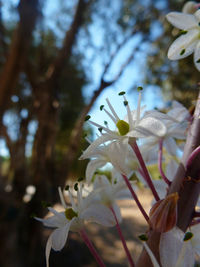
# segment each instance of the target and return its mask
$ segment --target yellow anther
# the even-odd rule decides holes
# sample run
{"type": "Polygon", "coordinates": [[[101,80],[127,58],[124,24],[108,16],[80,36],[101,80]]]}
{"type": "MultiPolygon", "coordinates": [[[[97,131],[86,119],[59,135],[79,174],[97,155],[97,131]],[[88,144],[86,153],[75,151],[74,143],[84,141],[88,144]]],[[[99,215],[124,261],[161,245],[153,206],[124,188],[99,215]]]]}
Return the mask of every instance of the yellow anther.
{"type": "Polygon", "coordinates": [[[123,120],[119,120],[116,125],[121,136],[122,136],[126,135],[129,131],[129,124],[123,120]]]}
{"type": "Polygon", "coordinates": [[[65,215],[68,220],[72,220],[73,218],[78,216],[78,214],[71,208],[67,208],[65,211],[65,215]]]}

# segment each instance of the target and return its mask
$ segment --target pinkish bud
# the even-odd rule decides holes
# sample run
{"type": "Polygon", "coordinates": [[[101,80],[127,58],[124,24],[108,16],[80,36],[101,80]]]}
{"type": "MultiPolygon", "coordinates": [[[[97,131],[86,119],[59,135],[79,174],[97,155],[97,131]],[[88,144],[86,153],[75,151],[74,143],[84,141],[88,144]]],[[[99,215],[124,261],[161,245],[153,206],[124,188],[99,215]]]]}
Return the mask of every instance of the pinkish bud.
{"type": "Polygon", "coordinates": [[[177,215],[177,202],[179,197],[177,192],[170,194],[164,199],[157,201],[153,206],[150,211],[149,220],[150,220],[150,224],[153,230],[157,231],[162,233],[170,230],[176,225],[177,215]]]}

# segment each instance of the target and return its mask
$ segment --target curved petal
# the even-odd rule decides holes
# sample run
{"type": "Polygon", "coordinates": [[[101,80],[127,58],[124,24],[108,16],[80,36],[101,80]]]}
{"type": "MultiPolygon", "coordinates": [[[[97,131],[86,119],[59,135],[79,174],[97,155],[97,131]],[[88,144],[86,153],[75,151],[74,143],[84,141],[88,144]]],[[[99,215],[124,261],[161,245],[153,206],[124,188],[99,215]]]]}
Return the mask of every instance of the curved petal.
{"type": "Polygon", "coordinates": [[[81,218],[88,221],[95,222],[104,226],[111,227],[115,225],[116,224],[115,221],[114,217],[110,209],[107,207],[99,203],[98,203],[90,205],[86,210],[85,210],[81,213],[80,218],[81,218]]]}
{"type": "Polygon", "coordinates": [[[164,136],[166,133],[166,126],[159,120],[152,117],[146,117],[142,119],[139,124],[135,129],[135,137],[140,137],[157,136],[161,137],[164,136]]]}
{"type": "Polygon", "coordinates": [[[194,63],[197,69],[200,71],[200,43],[199,41],[195,49],[194,54],[194,63]]]}
{"type": "Polygon", "coordinates": [[[170,137],[166,138],[165,137],[163,144],[165,147],[167,151],[170,155],[174,155],[175,156],[177,152],[178,148],[178,147],[174,139],[170,137]]]}
{"type": "Polygon", "coordinates": [[[198,25],[198,23],[194,15],[190,14],[187,14],[179,12],[170,12],[170,13],[166,15],[167,20],[174,26],[179,29],[184,30],[190,29],[198,25]]]}
{"type": "Polygon", "coordinates": [[[66,216],[65,218],[63,211],[62,213],[63,217],[56,216],[56,215],[49,217],[45,219],[43,219],[35,217],[36,220],[42,222],[44,226],[49,227],[56,228],[61,227],[66,224],[67,221],[66,216]]]}
{"type": "Polygon", "coordinates": [[[96,160],[91,160],[88,164],[86,170],[86,179],[87,183],[90,183],[94,174],[97,169],[105,165],[107,162],[104,160],[94,159],[96,160]]]}
{"type": "Polygon", "coordinates": [[[171,45],[168,51],[168,58],[171,60],[178,60],[186,57],[193,53],[198,42],[199,42],[198,38],[199,34],[199,31],[196,29],[192,29],[194,30],[187,31],[189,32],[183,35],[182,35],[175,40],[171,45]]]}
{"type": "Polygon", "coordinates": [[[82,160],[88,158],[90,158],[91,154],[98,146],[108,141],[115,139],[114,137],[114,133],[113,135],[107,134],[103,134],[102,136],[98,137],[95,141],[91,143],[88,147],[83,153],[79,159],[82,160]]]}
{"type": "Polygon", "coordinates": [[[66,242],[68,235],[69,230],[72,222],[73,222],[73,218],[71,221],[64,226],[57,229],[53,231],[51,235],[52,243],[52,248],[56,251],[60,251],[64,246],[66,242]]]}
{"type": "Polygon", "coordinates": [[[160,243],[159,247],[160,253],[160,257],[161,263],[163,267],[172,267],[170,266],[179,267],[187,267],[194,266],[194,254],[191,247],[190,241],[185,241],[187,242],[183,242],[184,234],[179,228],[175,227],[170,231],[161,235],[160,243]]]}
{"type": "Polygon", "coordinates": [[[47,241],[45,252],[46,260],[46,267],[49,267],[49,258],[52,245],[52,236],[50,235],[47,241]]]}

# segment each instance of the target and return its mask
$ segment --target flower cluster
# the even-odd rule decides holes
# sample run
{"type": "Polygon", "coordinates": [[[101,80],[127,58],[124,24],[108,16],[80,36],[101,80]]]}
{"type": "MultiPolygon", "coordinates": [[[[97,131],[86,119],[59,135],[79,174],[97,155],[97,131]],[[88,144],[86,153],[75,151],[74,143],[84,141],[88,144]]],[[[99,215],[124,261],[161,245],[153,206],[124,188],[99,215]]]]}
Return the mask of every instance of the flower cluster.
{"type": "MultiPolygon", "coordinates": [[[[57,251],[62,249],[67,240],[69,230],[78,232],[96,259],[100,266],[105,266],[102,260],[93,246],[86,233],[87,223],[97,223],[109,227],[116,226],[130,265],[135,266],[119,225],[122,220],[121,212],[116,200],[120,198],[133,198],[147,223],[149,229],[161,233],[159,249],[161,266],[166,267],[177,266],[193,266],[195,259],[195,253],[200,254],[198,242],[199,236],[199,220],[191,220],[191,227],[186,234],[176,226],[177,220],[177,204],[179,200],[179,192],[170,192],[170,187],[173,182],[185,139],[192,120],[191,116],[187,109],[180,103],[173,101],[170,110],[163,112],[156,110],[147,111],[141,104],[142,88],[138,87],[138,101],[136,109],[132,110],[127,100],[124,92],[120,92],[119,96],[123,97],[122,101],[126,110],[126,116],[122,119],[108,98],[105,105],[101,105],[100,110],[114,122],[114,128],[110,128],[108,123],[98,124],[87,116],[87,123],[98,128],[99,132],[96,139],[92,142],[87,138],[90,146],[80,155],[80,160],[90,159],[85,172],[86,181],[75,183],[74,188],[76,196],[72,195],[72,189],[68,186],[66,192],[71,204],[67,205],[63,193],[59,187],[59,193],[63,211],[59,212],[52,208],[47,208],[54,215],[44,219],[35,218],[46,226],[54,229],[47,242],[46,249],[46,256],[47,266],[49,266],[49,257],[51,248],[57,251]],[[137,197],[138,183],[150,189],[154,198],[149,216],[137,197]],[[152,177],[148,167],[154,163],[158,164],[159,177],[152,177]],[[108,177],[104,170],[98,171],[108,163],[112,166],[108,177]],[[85,190],[85,185],[89,186],[90,190],[85,190]],[[163,160],[165,160],[165,168],[163,168],[163,160]]],[[[167,15],[168,21],[178,28],[182,30],[182,34],[171,46],[168,53],[168,57],[173,60],[183,58],[194,52],[194,59],[195,65],[200,71],[200,12],[195,2],[188,2],[184,7],[182,13],[172,12],[167,15]]],[[[151,259],[154,266],[160,266],[153,253],[145,241],[144,246],[151,259]]],[[[198,147],[187,161],[189,165],[200,149],[198,147]]],[[[143,242],[148,239],[142,235],[143,242]]]]}

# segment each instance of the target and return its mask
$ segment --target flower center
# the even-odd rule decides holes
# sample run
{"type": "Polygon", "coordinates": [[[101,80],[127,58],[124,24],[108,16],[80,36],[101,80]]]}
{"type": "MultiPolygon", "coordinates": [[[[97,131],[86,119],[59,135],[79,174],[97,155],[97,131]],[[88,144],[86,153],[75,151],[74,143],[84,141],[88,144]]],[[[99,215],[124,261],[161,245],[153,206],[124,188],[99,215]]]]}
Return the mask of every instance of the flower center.
{"type": "Polygon", "coordinates": [[[72,220],[73,218],[78,216],[78,212],[77,214],[72,208],[67,208],[65,211],[65,215],[68,220],[72,220]]]}
{"type": "Polygon", "coordinates": [[[121,136],[122,136],[126,135],[129,131],[129,124],[123,120],[119,120],[116,125],[121,136]]]}

